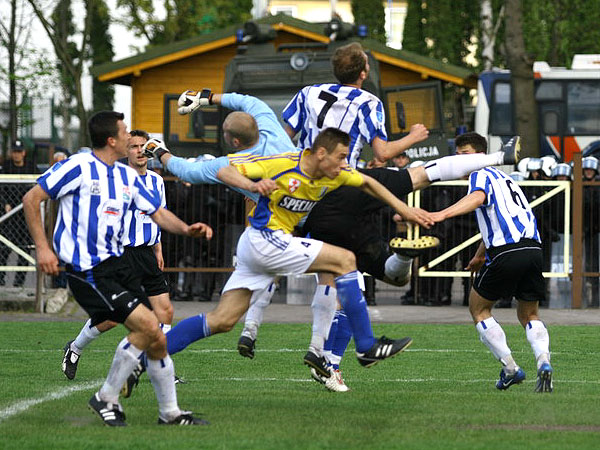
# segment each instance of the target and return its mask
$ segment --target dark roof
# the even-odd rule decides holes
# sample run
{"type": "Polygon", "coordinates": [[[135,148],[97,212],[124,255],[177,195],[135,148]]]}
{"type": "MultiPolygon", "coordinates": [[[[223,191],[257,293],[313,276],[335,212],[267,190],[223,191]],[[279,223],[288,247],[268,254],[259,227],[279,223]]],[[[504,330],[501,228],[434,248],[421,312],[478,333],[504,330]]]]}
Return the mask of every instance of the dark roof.
{"type": "MultiPolygon", "coordinates": [[[[98,77],[105,76],[105,81],[129,84],[128,80],[134,72],[157,66],[196,54],[195,47],[202,47],[196,50],[198,54],[208,50],[207,45],[223,39],[223,46],[235,43],[235,34],[237,29],[242,28],[242,24],[238,24],[189,39],[159,46],[149,47],[145,52],[124,59],[95,66],[90,69],[92,75],[98,77]]],[[[469,70],[452,64],[445,64],[439,60],[420,55],[409,51],[393,49],[372,39],[359,39],[361,43],[365,48],[384,56],[387,63],[414,70],[423,72],[430,76],[443,79],[448,76],[458,84],[474,84],[477,75],[469,70]]],[[[284,14],[257,19],[256,23],[276,25],[280,25],[282,29],[300,34],[308,33],[313,35],[317,39],[321,36],[323,41],[328,41],[328,37],[324,33],[324,24],[309,23],[284,14]]]]}

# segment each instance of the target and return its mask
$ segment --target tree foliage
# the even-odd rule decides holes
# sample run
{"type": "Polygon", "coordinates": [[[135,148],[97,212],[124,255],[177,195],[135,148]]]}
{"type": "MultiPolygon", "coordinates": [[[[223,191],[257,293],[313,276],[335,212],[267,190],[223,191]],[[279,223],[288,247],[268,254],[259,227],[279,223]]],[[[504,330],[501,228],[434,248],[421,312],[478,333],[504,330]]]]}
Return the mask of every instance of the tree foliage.
{"type": "MultiPolygon", "coordinates": [[[[91,3],[89,10],[92,16],[91,21],[89,43],[90,47],[89,56],[92,65],[96,65],[112,61],[114,54],[111,35],[109,34],[110,16],[108,8],[104,0],[85,0],[91,3]]],[[[106,82],[100,82],[94,77],[92,87],[93,110],[97,111],[102,110],[112,110],[114,101],[114,85],[106,82]]]]}
{"type": "Polygon", "coordinates": [[[252,7],[252,0],[164,0],[165,17],[159,17],[154,7],[152,0],[117,0],[117,6],[126,12],[125,18],[120,21],[134,32],[136,36],[146,38],[150,46],[156,46],[186,39],[237,23],[245,22],[251,18],[250,11],[252,7]]]}
{"type": "Polygon", "coordinates": [[[351,0],[351,10],[354,18],[355,24],[366,25],[368,30],[368,37],[372,38],[382,43],[386,43],[385,18],[385,10],[381,0],[351,0]]]}

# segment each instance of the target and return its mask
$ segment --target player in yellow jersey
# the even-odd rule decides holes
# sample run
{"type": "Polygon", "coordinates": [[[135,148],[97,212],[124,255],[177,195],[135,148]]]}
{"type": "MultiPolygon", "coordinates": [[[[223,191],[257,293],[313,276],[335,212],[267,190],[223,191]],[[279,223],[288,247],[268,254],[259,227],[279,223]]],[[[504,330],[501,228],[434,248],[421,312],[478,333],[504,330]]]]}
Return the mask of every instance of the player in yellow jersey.
{"type": "Polygon", "coordinates": [[[248,309],[252,292],[267,288],[276,275],[318,272],[329,275],[329,284],[336,287],[338,296],[349,318],[355,340],[358,359],[361,365],[369,367],[404,350],[413,340],[407,337],[395,340],[384,337],[374,339],[365,300],[361,292],[362,276],[356,269],[356,259],[352,252],[314,239],[293,237],[291,233],[294,227],[326,193],[344,185],[357,187],[391,206],[406,219],[428,227],[433,224],[429,212],[416,208],[410,208],[375,180],[352,169],[347,166],[349,135],[336,129],[330,128],[320,133],[311,149],[300,152],[263,157],[249,155],[230,158],[231,165],[221,168],[218,173],[219,179],[226,184],[261,194],[256,206],[249,215],[250,225],[238,240],[236,268],[224,287],[218,306],[211,312],[183,320],[171,330],[168,336],[169,350],[172,354],[197,340],[215,334],[230,331],[248,309]]]}

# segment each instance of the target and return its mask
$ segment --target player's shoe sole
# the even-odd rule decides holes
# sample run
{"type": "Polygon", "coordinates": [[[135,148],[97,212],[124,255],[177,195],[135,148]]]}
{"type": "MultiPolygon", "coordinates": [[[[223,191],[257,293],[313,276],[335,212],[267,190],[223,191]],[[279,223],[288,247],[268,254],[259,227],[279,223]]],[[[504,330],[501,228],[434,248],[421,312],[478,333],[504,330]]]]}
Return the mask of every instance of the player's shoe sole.
{"type": "Polygon", "coordinates": [[[326,360],[323,356],[319,356],[312,352],[313,351],[308,351],[305,355],[303,361],[304,363],[316,371],[318,375],[322,376],[324,378],[329,378],[331,375],[328,368],[326,360]]]}
{"type": "Polygon", "coordinates": [[[381,361],[395,356],[403,351],[412,344],[412,339],[408,337],[396,340],[389,339],[382,335],[367,352],[362,353],[356,352],[358,362],[363,366],[369,368],[381,361]]]}
{"type": "Polygon", "coordinates": [[[503,145],[501,149],[504,153],[504,157],[503,164],[508,165],[514,165],[519,161],[521,148],[521,140],[520,136],[513,136],[507,143],[503,145]]]}
{"type": "Polygon", "coordinates": [[[62,371],[69,380],[73,380],[75,377],[80,356],[76,353],[72,351],[70,347],[73,340],[71,340],[65,345],[64,349],[64,353],[62,363],[62,371]]]}
{"type": "Polygon", "coordinates": [[[545,392],[549,392],[549,393],[553,391],[553,385],[552,381],[553,369],[549,363],[544,363],[538,371],[537,376],[536,386],[534,390],[540,393],[545,392]]]}
{"type": "Polygon", "coordinates": [[[500,390],[506,390],[510,387],[514,385],[522,383],[526,379],[526,375],[524,371],[520,368],[512,375],[508,375],[502,368],[500,372],[500,377],[496,384],[496,388],[500,390]]]}
{"type": "Polygon", "coordinates": [[[403,256],[413,258],[422,255],[423,253],[440,245],[440,241],[437,237],[431,236],[423,236],[419,238],[410,240],[401,237],[397,237],[390,240],[389,245],[392,251],[403,256]]]}
{"type": "Polygon", "coordinates": [[[159,425],[177,425],[181,426],[196,425],[209,425],[209,422],[199,418],[193,416],[191,412],[184,412],[179,416],[174,419],[168,421],[159,417],[158,422],[159,425]]]}
{"type": "Polygon", "coordinates": [[[240,355],[248,358],[253,359],[255,355],[255,341],[248,337],[241,335],[238,341],[237,348],[240,355]]]}

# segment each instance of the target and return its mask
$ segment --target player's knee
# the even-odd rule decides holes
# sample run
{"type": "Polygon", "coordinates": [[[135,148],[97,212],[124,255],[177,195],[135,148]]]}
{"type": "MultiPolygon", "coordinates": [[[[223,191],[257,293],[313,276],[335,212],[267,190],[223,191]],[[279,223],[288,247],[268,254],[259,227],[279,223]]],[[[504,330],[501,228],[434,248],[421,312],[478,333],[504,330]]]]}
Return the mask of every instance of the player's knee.
{"type": "Polygon", "coordinates": [[[169,301],[169,303],[165,305],[161,305],[161,307],[156,310],[155,313],[159,322],[162,323],[171,324],[173,320],[174,310],[172,305],[169,301]]]}
{"type": "Polygon", "coordinates": [[[356,262],[356,258],[353,252],[344,249],[340,253],[340,257],[339,261],[340,267],[340,274],[345,274],[356,270],[357,268],[356,262]]]}
{"type": "Polygon", "coordinates": [[[214,311],[207,314],[207,322],[211,330],[211,334],[224,333],[231,331],[237,322],[240,317],[234,317],[229,314],[224,314],[218,311],[214,311]]]}

